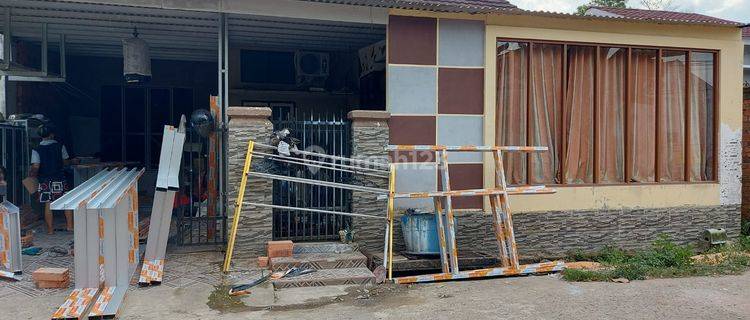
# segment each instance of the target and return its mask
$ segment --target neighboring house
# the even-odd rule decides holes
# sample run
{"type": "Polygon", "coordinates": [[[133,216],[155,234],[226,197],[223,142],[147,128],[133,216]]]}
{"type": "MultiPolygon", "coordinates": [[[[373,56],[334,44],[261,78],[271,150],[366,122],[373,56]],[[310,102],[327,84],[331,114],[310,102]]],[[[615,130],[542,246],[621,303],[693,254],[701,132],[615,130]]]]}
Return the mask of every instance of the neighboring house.
{"type": "MultiPolygon", "coordinates": [[[[141,98],[141,91],[167,87],[173,95],[161,101],[170,106],[188,95],[191,108],[208,106],[207,94],[218,94],[230,120],[227,152],[218,156],[228,167],[218,187],[226,208],[232,207],[248,137],[265,140],[272,126],[293,125],[300,130],[316,129],[304,143],[321,144],[337,139],[342,155],[384,157],[384,144],[503,145],[541,145],[551,148],[548,153],[529,156],[507,155],[505,162],[510,184],[544,184],[557,187],[557,194],[512,197],[520,258],[563,256],[570,250],[594,250],[609,244],[631,249],[646,247],[663,232],[681,243],[700,241],[704,228],[725,228],[731,238],[739,235],[741,174],[741,84],[742,38],[738,23],[694,14],[592,8],[587,16],[519,10],[506,0],[337,0],[299,1],[287,0],[133,1],[121,0],[49,1],[26,0],[10,3],[13,35],[33,43],[41,22],[48,22],[47,31],[67,36],[69,84],[83,88],[97,105],[92,117],[124,116],[106,109],[112,106],[145,121],[147,127],[102,126],[102,137],[116,139],[114,156],[145,162],[153,149],[151,128],[174,116],[153,112],[156,91],[141,98]],[[122,38],[130,36],[133,25],[151,46],[154,71],[153,84],[133,87],[123,84],[118,66],[122,38]],[[291,62],[297,51],[328,52],[332,65],[329,76],[296,72],[291,62]],[[354,123],[335,139],[327,139],[342,121],[325,121],[320,112],[347,112],[361,109],[382,112],[351,114],[354,123]],[[176,88],[193,90],[176,96],[176,88]],[[305,113],[305,120],[292,116],[305,113]],[[255,106],[261,109],[228,107],[255,106]]],[[[245,206],[236,254],[260,255],[268,239],[290,239],[300,241],[336,239],[339,227],[355,228],[355,236],[369,251],[382,252],[382,227],[362,218],[345,219],[245,206]]],[[[459,246],[477,251],[497,252],[487,204],[481,199],[456,199],[459,246]]],[[[492,157],[463,153],[451,158],[451,181],[454,189],[490,188],[496,185],[492,157]]],[[[398,169],[398,191],[429,191],[439,187],[433,155],[392,155],[398,169]]],[[[383,215],[386,204],[351,193],[330,193],[313,200],[298,198],[302,205],[383,215]]],[[[297,191],[251,179],[247,201],[287,201],[297,191]]],[[[27,106],[44,95],[9,97],[8,112],[27,106]]],[[[399,201],[398,208],[432,208],[431,202],[399,201]]],[[[23,93],[32,86],[19,82],[8,85],[23,93]]],[[[189,223],[204,224],[206,218],[197,214],[189,223]]],[[[403,246],[397,229],[396,248],[403,246]]]]}

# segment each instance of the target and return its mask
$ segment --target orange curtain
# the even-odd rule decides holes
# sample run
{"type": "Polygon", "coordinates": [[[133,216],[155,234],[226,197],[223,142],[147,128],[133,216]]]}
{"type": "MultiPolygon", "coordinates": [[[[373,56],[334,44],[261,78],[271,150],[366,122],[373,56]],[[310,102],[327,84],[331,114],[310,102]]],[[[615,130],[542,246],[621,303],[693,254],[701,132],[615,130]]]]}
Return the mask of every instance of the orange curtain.
{"type": "MultiPolygon", "coordinates": [[[[499,42],[497,50],[497,99],[496,144],[500,146],[525,146],[527,139],[527,130],[526,126],[527,120],[527,57],[528,44],[515,42],[499,42]]],[[[524,184],[526,180],[526,156],[519,153],[505,153],[503,157],[506,175],[506,181],[511,184],[524,184]]]]}
{"type": "Polygon", "coordinates": [[[624,182],[624,158],[625,154],[624,147],[624,112],[626,103],[626,73],[627,49],[602,47],[599,51],[600,59],[600,77],[599,82],[600,102],[597,114],[597,123],[599,135],[598,141],[599,159],[599,180],[604,183],[624,182]]]}
{"type": "Polygon", "coordinates": [[[563,64],[563,46],[550,44],[534,44],[531,48],[531,70],[530,75],[531,79],[530,96],[530,125],[531,145],[548,147],[550,151],[541,153],[531,153],[531,184],[540,183],[560,183],[560,165],[559,156],[562,141],[561,136],[563,64]]]}
{"type": "Polygon", "coordinates": [[[630,80],[632,105],[627,111],[628,125],[627,143],[630,147],[627,154],[630,174],[628,179],[633,182],[655,182],[655,142],[656,96],[657,50],[632,49],[631,58],[631,76],[630,80]]]}
{"type": "Polygon", "coordinates": [[[684,180],[685,164],[685,116],[686,102],[685,98],[686,82],[686,52],[665,51],[662,53],[661,64],[660,98],[659,133],[657,138],[658,146],[657,150],[659,162],[660,181],[664,182],[684,180]]]}
{"type": "Polygon", "coordinates": [[[689,152],[688,156],[690,160],[689,177],[690,181],[705,181],[713,179],[713,169],[714,127],[713,123],[714,115],[714,54],[707,52],[692,52],[690,59],[690,121],[689,152]]]}
{"type": "Polygon", "coordinates": [[[593,119],[595,67],[595,55],[596,51],[594,47],[576,46],[570,46],[568,50],[568,68],[566,96],[564,107],[566,111],[566,127],[567,131],[566,140],[566,153],[563,158],[563,165],[566,169],[566,182],[571,184],[588,183],[593,183],[593,119]]]}

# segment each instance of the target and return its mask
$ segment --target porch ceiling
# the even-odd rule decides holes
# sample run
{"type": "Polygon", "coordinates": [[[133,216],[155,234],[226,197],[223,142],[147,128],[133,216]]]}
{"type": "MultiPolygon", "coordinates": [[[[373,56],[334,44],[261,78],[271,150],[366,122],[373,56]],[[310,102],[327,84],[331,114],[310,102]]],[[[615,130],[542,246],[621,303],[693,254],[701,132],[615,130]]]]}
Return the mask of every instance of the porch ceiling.
{"type": "MultiPolygon", "coordinates": [[[[72,55],[122,57],[122,40],[131,36],[134,26],[138,28],[139,36],[148,42],[153,58],[158,59],[201,61],[217,61],[219,13],[209,12],[187,11],[114,5],[80,3],[54,0],[4,0],[1,6],[3,14],[0,18],[0,25],[5,26],[5,10],[11,9],[12,32],[14,37],[37,42],[41,40],[41,23],[48,23],[49,46],[54,49],[58,46],[59,36],[64,33],[66,40],[66,51],[72,55]]],[[[350,23],[232,14],[228,14],[230,46],[237,46],[273,49],[289,49],[333,51],[354,50],[385,38],[385,25],[350,23]]]]}

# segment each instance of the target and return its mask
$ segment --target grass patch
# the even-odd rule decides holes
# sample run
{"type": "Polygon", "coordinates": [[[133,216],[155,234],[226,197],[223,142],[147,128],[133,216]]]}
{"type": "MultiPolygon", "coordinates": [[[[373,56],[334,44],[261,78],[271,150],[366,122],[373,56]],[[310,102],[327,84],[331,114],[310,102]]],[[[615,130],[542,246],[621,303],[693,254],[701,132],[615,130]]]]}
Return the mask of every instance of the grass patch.
{"type": "Polygon", "coordinates": [[[578,252],[571,253],[569,259],[579,261],[593,261],[601,263],[604,268],[598,271],[567,269],[563,271],[563,279],[570,281],[608,281],[619,278],[625,278],[629,280],[641,280],[653,278],[667,278],[716,275],[738,274],[750,269],[750,258],[746,253],[750,252],[750,236],[742,235],[736,242],[712,249],[709,253],[717,253],[721,258],[714,261],[702,260],[697,261],[691,258],[695,252],[692,246],[675,244],[666,236],[662,235],[652,245],[649,249],[636,252],[629,252],[618,248],[606,247],[594,254],[585,254],[578,252]]]}

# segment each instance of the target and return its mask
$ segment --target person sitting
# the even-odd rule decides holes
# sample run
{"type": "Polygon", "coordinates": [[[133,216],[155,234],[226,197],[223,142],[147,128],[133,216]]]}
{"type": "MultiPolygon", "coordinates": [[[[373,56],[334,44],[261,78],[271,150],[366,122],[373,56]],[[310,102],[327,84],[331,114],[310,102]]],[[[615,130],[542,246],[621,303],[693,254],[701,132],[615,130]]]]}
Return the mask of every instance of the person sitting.
{"type": "MultiPolygon", "coordinates": [[[[39,135],[43,138],[38,147],[32,150],[31,165],[29,172],[29,177],[36,177],[38,181],[38,194],[40,203],[44,203],[44,216],[47,227],[48,234],[53,234],[54,230],[53,226],[54,218],[50,207],[50,203],[56,200],[69,190],[69,186],[66,180],[63,167],[69,163],[69,156],[65,146],[56,141],[52,126],[43,125],[38,128],[39,135]]],[[[65,210],[66,228],[69,231],[73,231],[73,220],[72,211],[65,210]]]]}

